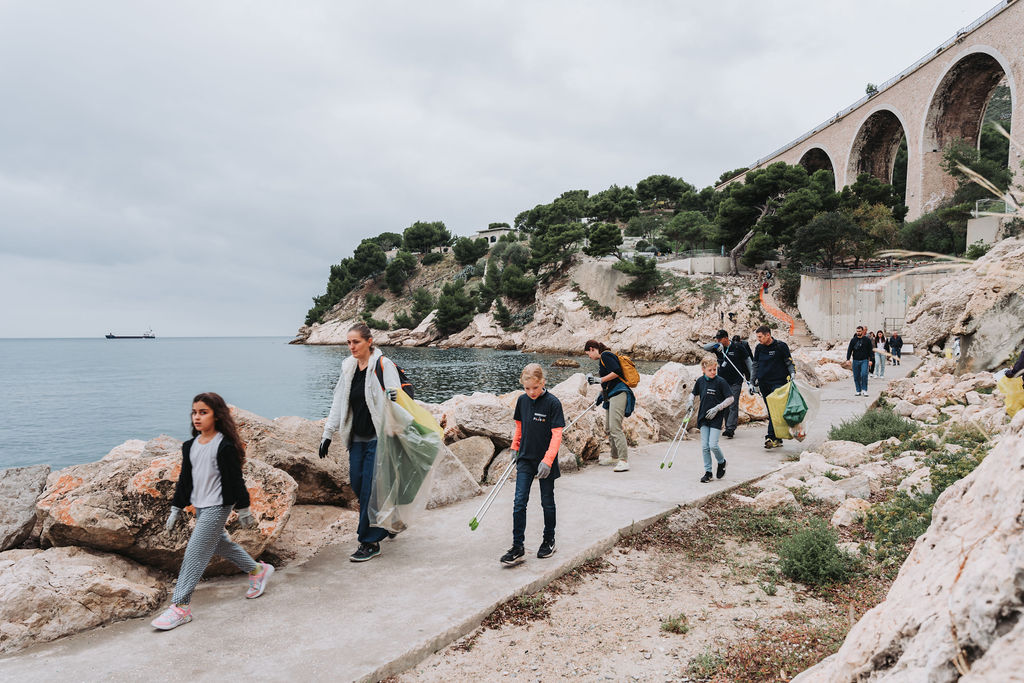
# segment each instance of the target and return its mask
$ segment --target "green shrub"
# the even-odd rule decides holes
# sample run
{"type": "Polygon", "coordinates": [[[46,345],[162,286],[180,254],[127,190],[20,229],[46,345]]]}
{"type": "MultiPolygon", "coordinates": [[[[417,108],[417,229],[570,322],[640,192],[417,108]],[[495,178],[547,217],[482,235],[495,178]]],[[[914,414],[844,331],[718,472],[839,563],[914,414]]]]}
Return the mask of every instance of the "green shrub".
{"type": "Polygon", "coordinates": [[[511,324],[511,315],[507,308],[501,299],[499,298],[495,300],[494,309],[495,307],[494,319],[497,324],[503,328],[507,329],[511,324]]]}
{"type": "Polygon", "coordinates": [[[667,632],[674,633],[682,635],[687,633],[690,629],[687,618],[685,614],[681,614],[676,617],[669,618],[661,623],[661,630],[667,632]]]}
{"type": "Polygon", "coordinates": [[[364,322],[372,329],[376,329],[386,331],[390,329],[390,324],[385,321],[375,319],[367,313],[364,313],[364,322]]]}
{"type": "Polygon", "coordinates": [[[441,295],[437,301],[437,311],[435,320],[437,327],[442,333],[449,335],[460,331],[466,327],[472,319],[476,311],[477,304],[476,299],[466,292],[460,279],[443,286],[441,295]]]}
{"type": "Polygon", "coordinates": [[[442,261],[444,257],[440,252],[430,252],[423,255],[421,260],[421,264],[425,266],[432,265],[438,263],[442,261]]]}
{"type": "Polygon", "coordinates": [[[397,312],[394,317],[394,324],[396,329],[403,329],[401,328],[411,329],[415,328],[417,324],[406,312],[397,312]]]}
{"type": "Polygon", "coordinates": [[[873,535],[878,559],[883,562],[902,563],[909,551],[911,543],[927,529],[931,520],[931,510],[938,495],[933,494],[912,496],[903,491],[897,491],[892,499],[872,507],[865,516],[865,529],[873,535]]]}
{"type": "Polygon", "coordinates": [[[370,292],[365,299],[365,310],[368,314],[372,312],[385,302],[386,298],[383,296],[375,292],[370,292]]]}
{"type": "Polygon", "coordinates": [[[717,673],[725,664],[724,658],[717,652],[708,649],[694,657],[689,663],[686,670],[687,674],[701,678],[709,678],[717,673]]]}
{"type": "Polygon", "coordinates": [[[824,520],[812,516],[807,526],[779,544],[780,569],[788,577],[806,584],[815,585],[846,581],[856,572],[858,564],[856,560],[838,548],[836,532],[830,528],[824,520]]]}
{"type": "Polygon", "coordinates": [[[860,417],[845,421],[830,429],[828,437],[831,440],[841,440],[857,442],[865,445],[892,437],[903,439],[917,431],[918,427],[912,422],[896,414],[888,408],[876,408],[868,411],[860,417]]]}

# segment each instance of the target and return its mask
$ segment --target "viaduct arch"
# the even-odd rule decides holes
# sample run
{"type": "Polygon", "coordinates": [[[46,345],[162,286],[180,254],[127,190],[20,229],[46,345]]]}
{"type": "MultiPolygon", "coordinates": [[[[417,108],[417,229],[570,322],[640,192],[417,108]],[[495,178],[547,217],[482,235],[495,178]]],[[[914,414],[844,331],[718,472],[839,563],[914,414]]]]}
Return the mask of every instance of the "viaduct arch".
{"type": "MultiPolygon", "coordinates": [[[[932,209],[953,192],[956,183],[941,167],[943,149],[957,137],[973,145],[978,144],[986,106],[997,84],[1008,84],[1011,99],[1009,167],[1015,172],[1015,182],[1021,182],[1021,151],[1024,147],[1024,90],[1024,7],[1024,0],[1005,0],[917,62],[879,87],[878,91],[859,100],[819,126],[751,165],[752,170],[780,161],[802,165],[810,171],[831,167],[838,188],[854,183],[858,174],[865,172],[892,183],[893,167],[900,144],[905,137],[907,148],[906,193],[907,219],[913,219],[932,209]]],[[[745,177],[741,175],[727,182],[735,182],[745,177]]]]}

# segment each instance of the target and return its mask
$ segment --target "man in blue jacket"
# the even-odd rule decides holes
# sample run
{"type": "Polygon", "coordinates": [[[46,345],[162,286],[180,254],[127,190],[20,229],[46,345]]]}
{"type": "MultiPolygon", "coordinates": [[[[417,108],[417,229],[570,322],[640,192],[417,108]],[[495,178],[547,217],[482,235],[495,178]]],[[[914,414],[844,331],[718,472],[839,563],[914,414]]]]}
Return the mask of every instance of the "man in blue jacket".
{"type": "Polygon", "coordinates": [[[846,358],[852,361],[853,376],[855,384],[855,396],[868,396],[868,376],[873,353],[873,344],[870,338],[866,335],[864,326],[857,326],[856,333],[849,343],[846,358]]]}

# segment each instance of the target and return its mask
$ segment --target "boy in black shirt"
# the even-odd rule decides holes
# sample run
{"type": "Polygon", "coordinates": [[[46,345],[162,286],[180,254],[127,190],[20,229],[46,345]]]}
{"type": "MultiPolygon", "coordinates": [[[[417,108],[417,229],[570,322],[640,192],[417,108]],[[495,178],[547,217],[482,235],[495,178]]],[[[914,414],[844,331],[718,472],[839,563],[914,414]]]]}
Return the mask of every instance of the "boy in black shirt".
{"type": "Polygon", "coordinates": [[[554,480],[560,476],[557,456],[565,424],[561,402],[546,390],[543,370],[539,364],[531,363],[524,368],[521,378],[525,393],[519,397],[514,411],[515,429],[511,449],[517,464],[516,489],[513,508],[513,546],[499,560],[505,566],[515,566],[522,563],[525,553],[526,510],[534,477],[538,478],[544,519],[543,540],[537,554],[537,558],[547,558],[555,552],[555,535],[556,512],[554,496],[554,480]]]}
{"type": "Polygon", "coordinates": [[[782,447],[782,440],[776,437],[767,402],[767,398],[773,391],[787,382],[789,377],[795,377],[795,369],[788,345],[779,340],[774,340],[768,327],[763,325],[755,330],[758,343],[754,351],[753,367],[754,387],[762,396],[769,411],[768,429],[764,445],[766,449],[782,447]]]}
{"type": "Polygon", "coordinates": [[[719,479],[724,476],[726,469],[726,461],[718,444],[724,415],[722,411],[734,402],[731,387],[725,380],[718,376],[718,359],[713,356],[706,356],[702,361],[703,376],[696,381],[687,405],[687,411],[693,404],[695,396],[699,396],[700,400],[697,423],[700,428],[702,450],[705,472],[700,480],[703,484],[712,480],[711,455],[714,452],[718,465],[716,474],[719,479]]]}

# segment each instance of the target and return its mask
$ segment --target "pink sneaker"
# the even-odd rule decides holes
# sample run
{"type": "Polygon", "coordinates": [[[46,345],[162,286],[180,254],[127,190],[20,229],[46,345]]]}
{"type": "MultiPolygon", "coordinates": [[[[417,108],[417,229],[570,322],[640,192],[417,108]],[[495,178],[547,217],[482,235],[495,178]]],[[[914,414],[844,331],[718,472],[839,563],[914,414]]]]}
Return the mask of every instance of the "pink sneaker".
{"type": "Polygon", "coordinates": [[[249,574],[249,588],[246,595],[247,598],[256,598],[263,594],[268,580],[275,570],[273,566],[263,562],[259,562],[262,568],[258,574],[249,574]]]}
{"type": "Polygon", "coordinates": [[[190,606],[180,607],[176,605],[172,604],[158,617],[150,623],[153,627],[160,630],[170,630],[175,628],[192,620],[192,616],[190,606]]]}

